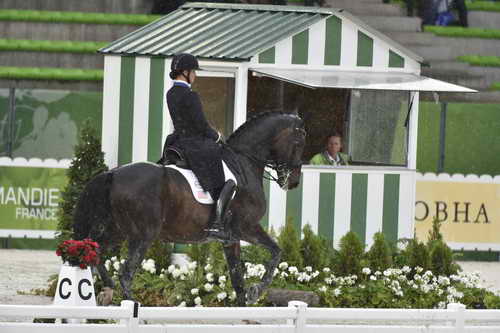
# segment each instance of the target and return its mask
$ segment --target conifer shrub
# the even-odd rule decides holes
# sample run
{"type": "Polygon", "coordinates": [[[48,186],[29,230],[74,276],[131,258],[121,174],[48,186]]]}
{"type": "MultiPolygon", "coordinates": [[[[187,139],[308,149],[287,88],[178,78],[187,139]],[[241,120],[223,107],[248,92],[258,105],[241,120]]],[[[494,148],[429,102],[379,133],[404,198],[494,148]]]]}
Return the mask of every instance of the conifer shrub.
{"type": "Polygon", "coordinates": [[[303,261],[300,249],[301,249],[301,245],[299,237],[297,232],[294,227],[292,218],[288,218],[285,225],[281,231],[278,237],[278,244],[282,251],[281,260],[287,262],[291,266],[295,266],[299,268],[303,267],[303,261]]]}
{"type": "Polygon", "coordinates": [[[432,272],[436,275],[445,275],[447,276],[458,273],[458,265],[454,263],[452,250],[448,247],[446,243],[442,241],[437,240],[430,243],[429,246],[430,264],[432,272]]]}
{"type": "Polygon", "coordinates": [[[431,269],[435,275],[448,275],[455,274],[459,271],[459,267],[455,262],[454,264],[453,252],[444,241],[442,234],[440,230],[441,226],[441,222],[435,218],[432,223],[432,227],[430,231],[429,231],[427,247],[429,252],[431,269]]]}
{"type": "Polygon", "coordinates": [[[329,253],[326,247],[326,243],[322,239],[322,238],[314,233],[311,228],[307,223],[303,229],[303,237],[300,246],[300,250],[304,265],[310,266],[315,269],[320,270],[325,267],[327,267],[329,263],[329,259],[328,257],[329,253]]]}
{"type": "Polygon", "coordinates": [[[75,155],[67,172],[68,179],[68,183],[62,192],[61,197],[62,199],[59,205],[58,216],[58,221],[56,239],[60,242],[72,238],[73,234],[73,212],[80,195],[88,181],[96,175],[108,170],[104,160],[104,154],[101,150],[101,146],[100,139],[96,131],[92,126],[90,120],[85,120],[79,136],[79,142],[75,147],[75,155]]]}
{"type": "Polygon", "coordinates": [[[364,246],[357,234],[352,231],[350,231],[341,238],[340,243],[339,249],[337,255],[337,259],[334,263],[334,271],[336,275],[358,275],[361,273],[362,265],[362,261],[364,254],[364,246]]]}
{"type": "Polygon", "coordinates": [[[373,240],[374,240],[373,244],[367,253],[366,258],[368,262],[369,267],[374,271],[383,271],[388,268],[392,266],[392,255],[390,247],[384,236],[382,232],[378,232],[374,234],[373,240]]]}
{"type": "Polygon", "coordinates": [[[404,259],[404,264],[410,267],[421,267],[425,271],[430,269],[431,267],[429,254],[427,246],[423,242],[419,242],[417,239],[413,239],[408,242],[406,247],[403,252],[404,259]]]}

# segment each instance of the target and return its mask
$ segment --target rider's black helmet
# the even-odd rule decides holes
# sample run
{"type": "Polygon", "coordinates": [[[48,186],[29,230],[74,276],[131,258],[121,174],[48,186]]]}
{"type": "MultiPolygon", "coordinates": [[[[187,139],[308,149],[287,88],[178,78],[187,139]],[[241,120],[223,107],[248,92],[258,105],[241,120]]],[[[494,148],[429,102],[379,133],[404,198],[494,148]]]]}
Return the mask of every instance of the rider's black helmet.
{"type": "Polygon", "coordinates": [[[199,70],[199,64],[195,56],[186,53],[182,53],[174,55],[171,65],[171,71],[195,70],[199,70]]]}

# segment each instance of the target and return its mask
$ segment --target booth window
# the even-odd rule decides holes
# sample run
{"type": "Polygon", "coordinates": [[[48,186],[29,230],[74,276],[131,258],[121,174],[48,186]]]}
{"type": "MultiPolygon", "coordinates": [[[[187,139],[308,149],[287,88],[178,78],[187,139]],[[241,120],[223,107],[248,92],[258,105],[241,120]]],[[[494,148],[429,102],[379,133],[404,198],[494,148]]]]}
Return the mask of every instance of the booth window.
{"type": "Polygon", "coordinates": [[[209,123],[226,137],[232,134],[234,105],[234,78],[228,77],[206,77],[198,76],[196,80],[193,84],[193,90],[198,92],[202,101],[204,112],[209,123]]]}
{"type": "Polygon", "coordinates": [[[409,92],[400,91],[352,90],[351,94],[349,112],[349,123],[348,150],[352,160],[357,164],[376,165],[407,166],[408,128],[406,123],[409,115],[409,92]]]}

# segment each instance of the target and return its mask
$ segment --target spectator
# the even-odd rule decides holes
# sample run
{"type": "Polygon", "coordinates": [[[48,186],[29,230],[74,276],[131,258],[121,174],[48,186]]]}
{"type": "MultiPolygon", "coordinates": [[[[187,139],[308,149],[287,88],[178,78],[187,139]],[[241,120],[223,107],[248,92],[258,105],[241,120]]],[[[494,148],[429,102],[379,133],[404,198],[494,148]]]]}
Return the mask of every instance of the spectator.
{"type": "Polygon", "coordinates": [[[346,154],[340,152],[342,149],[342,136],[334,134],[327,137],[326,150],[313,156],[313,157],[310,161],[310,165],[327,165],[336,166],[345,165],[343,166],[349,165],[350,157],[346,154]]]}

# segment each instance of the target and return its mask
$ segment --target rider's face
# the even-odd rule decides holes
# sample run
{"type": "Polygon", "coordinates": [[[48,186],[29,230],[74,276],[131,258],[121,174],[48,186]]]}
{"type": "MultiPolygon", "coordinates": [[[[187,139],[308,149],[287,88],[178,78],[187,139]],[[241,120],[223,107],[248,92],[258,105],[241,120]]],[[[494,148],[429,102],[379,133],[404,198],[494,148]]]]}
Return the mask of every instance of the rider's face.
{"type": "Polygon", "coordinates": [[[189,76],[191,84],[194,83],[194,82],[196,78],[196,72],[195,70],[191,70],[189,74],[189,76]]]}

